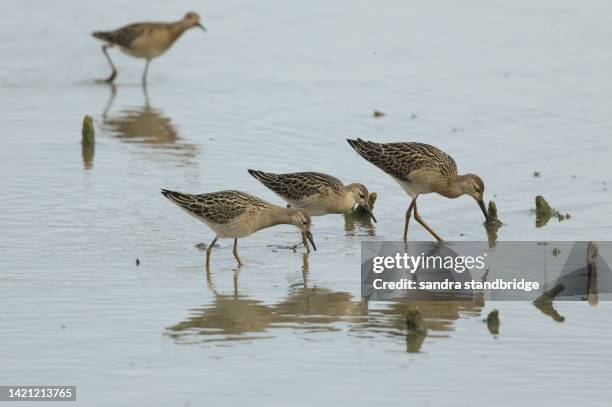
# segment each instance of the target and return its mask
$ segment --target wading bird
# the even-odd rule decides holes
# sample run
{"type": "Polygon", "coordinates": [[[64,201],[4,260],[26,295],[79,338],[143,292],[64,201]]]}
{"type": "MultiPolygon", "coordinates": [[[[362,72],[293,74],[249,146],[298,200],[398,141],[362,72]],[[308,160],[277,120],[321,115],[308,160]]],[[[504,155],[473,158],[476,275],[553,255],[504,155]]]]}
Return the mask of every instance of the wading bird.
{"type": "Polygon", "coordinates": [[[219,238],[234,238],[233,254],[239,265],[243,265],[237,251],[237,239],[245,237],[265,228],[281,224],[288,224],[293,225],[300,229],[305,247],[309,251],[308,241],[312,244],[314,251],[316,248],[311,231],[311,217],[305,209],[287,208],[275,205],[247,193],[232,190],[193,195],[162,189],[160,193],[191,215],[208,225],[215,233],[215,238],[207,249],[206,265],[209,265],[212,248],[219,238]]]}
{"type": "Polygon", "coordinates": [[[453,158],[439,149],[431,145],[413,142],[385,143],[378,143],[359,139],[355,140],[347,139],[348,143],[364,158],[391,176],[412,199],[405,216],[404,240],[407,240],[408,226],[409,220],[412,212],[417,221],[439,241],[444,241],[430,226],[426,224],[417,211],[416,201],[419,195],[434,192],[448,198],[456,198],[465,194],[474,197],[488,222],[488,216],[483,200],[484,184],[480,177],[474,174],[458,175],[456,163],[453,158]]]}
{"type": "Polygon", "coordinates": [[[304,172],[281,174],[268,173],[249,169],[250,174],[288,203],[292,207],[305,209],[313,216],[319,216],[329,214],[345,214],[358,205],[364,208],[370,215],[373,221],[377,222],[369,205],[369,192],[363,184],[353,183],[345,186],[340,180],[327,174],[312,172],[304,172]]]}
{"type": "Polygon", "coordinates": [[[143,85],[146,85],[147,75],[150,61],[166,52],[177,39],[187,30],[194,27],[198,27],[205,31],[205,27],[200,23],[198,14],[193,12],[188,12],[184,18],[178,21],[169,23],[153,22],[147,22],[131,24],[113,31],[99,31],[92,33],[93,36],[106,42],[102,49],[112,69],[111,76],[104,81],[107,82],[113,82],[117,75],[117,71],[108,53],[107,49],[116,45],[124,52],[132,56],[145,59],[146,63],[142,78],[143,85]]]}

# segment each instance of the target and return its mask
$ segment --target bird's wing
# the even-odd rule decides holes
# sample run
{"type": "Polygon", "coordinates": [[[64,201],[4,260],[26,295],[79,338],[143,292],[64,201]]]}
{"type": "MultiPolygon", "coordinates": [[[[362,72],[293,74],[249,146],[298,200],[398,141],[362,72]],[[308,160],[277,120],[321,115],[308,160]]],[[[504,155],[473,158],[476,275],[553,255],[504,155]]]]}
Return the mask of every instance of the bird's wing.
{"type": "Polygon", "coordinates": [[[415,171],[424,172],[434,172],[446,177],[451,177],[457,174],[457,169],[456,164],[452,157],[432,145],[421,143],[412,142],[406,143],[377,143],[359,139],[355,140],[347,140],[352,147],[365,159],[395,178],[402,181],[411,181],[410,174],[415,171]]]}
{"type": "Polygon", "coordinates": [[[113,31],[99,32],[94,32],[93,36],[111,43],[116,44],[122,47],[129,48],[132,42],[152,29],[153,23],[134,23],[136,24],[131,24],[113,31]]]}
{"type": "Polygon", "coordinates": [[[270,206],[270,204],[254,196],[238,191],[224,191],[195,195],[166,190],[162,190],[162,194],[174,203],[191,214],[204,220],[215,223],[222,224],[230,222],[235,218],[241,215],[251,208],[262,208],[270,206]]]}
{"type": "Polygon", "coordinates": [[[317,194],[321,194],[325,195],[333,193],[342,193],[344,186],[342,182],[336,178],[327,174],[312,172],[305,172],[282,174],[276,174],[253,170],[249,170],[249,173],[278,195],[287,200],[298,201],[302,200],[317,194]]]}

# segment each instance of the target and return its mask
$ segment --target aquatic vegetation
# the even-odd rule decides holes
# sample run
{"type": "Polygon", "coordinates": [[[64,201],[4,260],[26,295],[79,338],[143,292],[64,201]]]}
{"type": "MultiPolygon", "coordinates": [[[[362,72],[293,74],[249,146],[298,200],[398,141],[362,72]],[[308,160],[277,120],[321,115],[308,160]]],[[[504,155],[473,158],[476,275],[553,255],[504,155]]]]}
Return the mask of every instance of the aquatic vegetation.
{"type": "Polygon", "coordinates": [[[418,308],[414,306],[410,306],[407,311],[406,316],[406,327],[409,332],[422,333],[427,333],[427,328],[425,324],[424,320],[418,308]]]}
{"type": "Polygon", "coordinates": [[[487,226],[488,225],[496,225],[500,226],[503,224],[498,218],[498,213],[496,203],[492,200],[490,200],[489,203],[487,213],[488,213],[488,217],[486,221],[487,226]]]}
{"type": "Polygon", "coordinates": [[[570,215],[566,213],[564,214],[552,208],[544,198],[543,196],[539,195],[535,198],[536,207],[535,211],[536,215],[536,227],[541,227],[545,226],[552,217],[556,217],[560,221],[566,220],[570,218],[570,215]]]}
{"type": "Polygon", "coordinates": [[[592,306],[597,306],[598,304],[597,272],[598,246],[598,242],[590,241],[587,247],[586,261],[587,265],[587,299],[588,303],[592,306]]]}
{"type": "Polygon", "coordinates": [[[490,200],[489,203],[487,212],[488,216],[484,224],[487,234],[489,245],[489,247],[494,247],[497,240],[497,232],[503,224],[498,218],[497,206],[494,201],[490,200]]]}
{"type": "Polygon", "coordinates": [[[406,342],[407,346],[406,351],[409,353],[418,353],[426,337],[426,333],[413,332],[409,332],[406,336],[406,342]]]}
{"type": "MultiPolygon", "coordinates": [[[[370,215],[366,209],[359,205],[357,207],[352,210],[349,214],[351,213],[358,217],[370,217],[370,215]]],[[[377,196],[376,192],[373,192],[369,194],[368,199],[369,206],[372,211],[377,198],[377,196]]]]}
{"type": "Polygon", "coordinates": [[[533,302],[534,306],[540,310],[544,314],[552,317],[556,322],[562,322],[566,319],[562,316],[555,310],[553,302],[554,298],[562,292],[565,288],[564,284],[559,283],[549,290],[546,291],[539,297],[533,302]]]}
{"type": "Polygon", "coordinates": [[[93,119],[90,115],[86,115],[83,120],[82,133],[82,144],[95,144],[95,130],[93,124],[93,119]]]}
{"type": "Polygon", "coordinates": [[[488,315],[486,319],[487,327],[489,331],[492,335],[499,335],[499,327],[500,325],[499,312],[497,309],[493,309],[488,315]]]}
{"type": "Polygon", "coordinates": [[[415,353],[419,351],[427,335],[427,327],[421,314],[418,308],[414,306],[410,306],[407,311],[406,318],[406,327],[408,331],[406,336],[407,352],[411,353],[415,353]]]}
{"type": "Polygon", "coordinates": [[[93,119],[90,115],[86,115],[83,120],[82,131],[82,139],[81,143],[82,147],[82,157],[85,169],[90,169],[93,167],[93,163],[95,151],[95,129],[93,123],[93,119]]]}
{"type": "MultiPolygon", "coordinates": [[[[374,226],[372,222],[371,215],[365,209],[358,205],[358,206],[354,208],[348,212],[344,214],[345,224],[345,231],[354,231],[356,223],[361,225],[369,229],[373,233],[374,226]]],[[[368,201],[371,212],[372,211],[377,198],[377,193],[373,192],[369,194],[368,201]]]]}

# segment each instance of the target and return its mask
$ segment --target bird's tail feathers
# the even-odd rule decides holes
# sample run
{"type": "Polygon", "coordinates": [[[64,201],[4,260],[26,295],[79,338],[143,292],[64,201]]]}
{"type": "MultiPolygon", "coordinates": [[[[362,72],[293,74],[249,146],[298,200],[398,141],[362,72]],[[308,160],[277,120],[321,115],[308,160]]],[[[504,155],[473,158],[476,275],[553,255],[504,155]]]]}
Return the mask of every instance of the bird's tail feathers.
{"type": "Polygon", "coordinates": [[[104,40],[102,41],[112,42],[112,32],[102,31],[97,31],[92,33],[92,36],[99,39],[104,40]]]}
{"type": "Polygon", "coordinates": [[[276,175],[271,173],[268,173],[261,171],[250,169],[248,169],[248,173],[255,178],[261,182],[265,185],[268,183],[276,181],[276,175]]]}
{"type": "Polygon", "coordinates": [[[368,161],[374,160],[382,154],[382,148],[380,144],[375,142],[367,141],[358,138],[355,140],[347,139],[347,141],[355,151],[368,161]]]}
{"type": "Polygon", "coordinates": [[[161,194],[171,201],[179,206],[184,207],[188,206],[192,204],[194,200],[191,195],[165,189],[161,189],[161,194]]]}

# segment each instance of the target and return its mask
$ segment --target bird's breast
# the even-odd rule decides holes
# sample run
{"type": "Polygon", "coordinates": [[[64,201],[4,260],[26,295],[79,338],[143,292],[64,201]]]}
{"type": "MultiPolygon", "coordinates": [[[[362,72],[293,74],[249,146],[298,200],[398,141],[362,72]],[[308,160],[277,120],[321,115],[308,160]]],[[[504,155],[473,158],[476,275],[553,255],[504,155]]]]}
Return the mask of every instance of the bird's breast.
{"type": "Polygon", "coordinates": [[[241,238],[246,237],[254,233],[258,230],[260,225],[256,224],[256,219],[248,218],[250,217],[239,216],[226,223],[221,224],[205,220],[204,221],[215,233],[218,238],[241,238]]]}
{"type": "Polygon", "coordinates": [[[122,51],[134,57],[150,59],[154,58],[164,53],[172,44],[174,40],[169,33],[164,30],[153,30],[135,39],[130,45],[129,47],[122,47],[122,51]]]}
{"type": "Polygon", "coordinates": [[[432,192],[430,191],[425,190],[427,189],[422,188],[417,184],[409,181],[401,180],[398,179],[394,177],[393,178],[401,187],[407,194],[413,198],[414,198],[420,194],[425,193],[432,192]]]}
{"type": "Polygon", "coordinates": [[[334,194],[315,194],[298,201],[287,201],[291,207],[302,208],[307,210],[311,216],[321,216],[329,214],[342,214],[351,210],[354,205],[354,199],[344,197],[334,194]]]}

